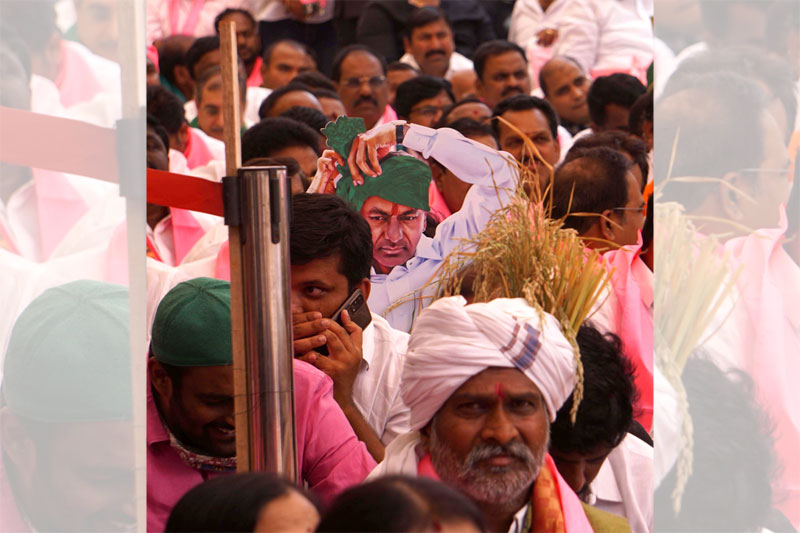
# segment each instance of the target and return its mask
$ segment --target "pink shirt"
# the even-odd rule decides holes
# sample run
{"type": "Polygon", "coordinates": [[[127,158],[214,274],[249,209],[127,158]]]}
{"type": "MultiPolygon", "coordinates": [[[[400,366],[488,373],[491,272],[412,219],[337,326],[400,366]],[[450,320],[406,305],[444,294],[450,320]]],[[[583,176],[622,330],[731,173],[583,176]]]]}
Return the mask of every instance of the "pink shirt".
{"type": "MultiPolygon", "coordinates": [[[[333,398],[331,379],[309,364],[294,359],[295,403],[298,466],[301,478],[325,503],[329,502],[339,493],[350,486],[360,483],[376,465],[363,443],[357,439],[343,412],[333,398]]],[[[163,531],[172,508],[187,491],[204,480],[224,473],[201,472],[185,465],[170,445],[168,433],[161,422],[151,390],[147,388],[147,531],[163,531]]]]}

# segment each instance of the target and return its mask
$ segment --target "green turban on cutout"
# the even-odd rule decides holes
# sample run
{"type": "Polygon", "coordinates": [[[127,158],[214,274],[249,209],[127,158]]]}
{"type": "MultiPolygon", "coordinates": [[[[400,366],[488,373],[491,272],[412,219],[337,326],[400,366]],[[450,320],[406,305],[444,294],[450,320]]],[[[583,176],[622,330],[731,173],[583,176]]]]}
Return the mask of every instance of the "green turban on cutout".
{"type": "MultiPolygon", "coordinates": [[[[391,202],[425,211],[429,211],[428,194],[431,178],[430,168],[423,162],[411,156],[390,155],[381,161],[382,174],[374,178],[363,174],[364,184],[355,187],[348,167],[336,166],[342,177],[336,185],[336,193],[359,211],[367,198],[377,196],[391,202]]],[[[335,123],[329,123],[322,131],[327,139],[327,144],[346,160],[354,140],[358,134],[365,131],[363,119],[357,118],[339,117],[335,123]]]]}
{"type": "Polygon", "coordinates": [[[196,278],[177,285],[166,294],[157,308],[152,329],[151,352],[157,361],[179,367],[197,367],[229,365],[233,362],[232,350],[230,296],[230,283],[212,278],[196,278]]]}
{"type": "Polygon", "coordinates": [[[28,419],[48,423],[130,420],[132,416],[131,367],[129,336],[129,303],[127,287],[95,281],[81,280],[48,289],[30,303],[18,318],[12,330],[4,363],[2,391],[5,402],[13,413],[28,419]]]}

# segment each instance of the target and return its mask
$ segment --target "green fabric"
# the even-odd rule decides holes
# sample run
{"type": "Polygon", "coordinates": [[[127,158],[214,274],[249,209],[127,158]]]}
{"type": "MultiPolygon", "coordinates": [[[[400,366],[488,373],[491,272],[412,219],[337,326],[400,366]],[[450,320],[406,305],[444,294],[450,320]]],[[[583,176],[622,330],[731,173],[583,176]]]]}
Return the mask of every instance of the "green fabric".
{"type": "Polygon", "coordinates": [[[581,502],[585,513],[594,533],[630,533],[631,529],[629,523],[625,518],[599,509],[582,502],[581,502]]]}
{"type": "Polygon", "coordinates": [[[184,94],[172,83],[165,77],[162,72],[159,76],[160,80],[160,84],[174,94],[180,99],[182,103],[185,103],[187,100],[184,94]]]}
{"type": "Polygon", "coordinates": [[[5,402],[11,411],[27,419],[48,423],[128,420],[132,418],[131,367],[129,336],[129,305],[127,288],[103,282],[81,280],[48,289],[30,303],[18,318],[11,333],[4,363],[2,391],[5,402]]]}
{"type": "MultiPolygon", "coordinates": [[[[391,202],[417,209],[429,211],[428,194],[431,178],[430,167],[412,156],[402,156],[392,155],[384,158],[380,163],[382,174],[374,178],[362,174],[364,179],[364,185],[354,186],[348,166],[336,166],[342,177],[336,185],[336,193],[356,209],[360,210],[365,200],[372,196],[377,196],[391,202]]],[[[335,123],[329,123],[322,131],[327,140],[327,144],[346,160],[356,136],[366,130],[362,118],[339,117],[335,123]]]]}
{"type": "Polygon", "coordinates": [[[230,282],[207,278],[196,278],[179,284],[169,291],[161,301],[156,312],[152,329],[151,350],[157,361],[180,367],[192,367],[230,365],[233,361],[231,339],[230,282]]]}

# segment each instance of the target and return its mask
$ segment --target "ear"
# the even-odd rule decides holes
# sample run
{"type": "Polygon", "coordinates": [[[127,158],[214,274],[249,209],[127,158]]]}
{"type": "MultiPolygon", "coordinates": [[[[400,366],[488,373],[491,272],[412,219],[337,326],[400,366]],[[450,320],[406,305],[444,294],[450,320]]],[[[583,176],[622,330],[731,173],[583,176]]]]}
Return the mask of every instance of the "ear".
{"type": "Polygon", "coordinates": [[[153,357],[150,357],[147,364],[148,376],[153,387],[159,396],[165,401],[169,400],[172,396],[173,392],[173,383],[161,364],[153,357]]]}
{"type": "Polygon", "coordinates": [[[369,278],[363,278],[359,283],[358,287],[361,291],[365,299],[368,300],[371,290],[371,282],[369,278]]]}
{"type": "Polygon", "coordinates": [[[24,487],[30,488],[30,480],[35,471],[37,462],[36,447],[27,429],[11,411],[7,405],[0,409],[0,437],[4,453],[8,456],[9,460],[13,463],[24,487]]]}
{"type": "Polygon", "coordinates": [[[593,133],[594,132],[598,132],[601,130],[597,129],[600,127],[592,120],[590,120],[589,125],[589,126],[593,133]]]}
{"type": "Polygon", "coordinates": [[[408,37],[403,37],[403,42],[404,48],[406,53],[410,53],[410,39],[409,41],[408,37]]]}
{"type": "Polygon", "coordinates": [[[177,135],[178,139],[180,143],[180,151],[182,152],[185,148],[188,141],[189,132],[189,128],[188,123],[184,122],[179,129],[177,135]]]}
{"type": "Polygon", "coordinates": [[[478,97],[482,99],[483,97],[483,84],[480,78],[476,76],[475,86],[475,90],[478,97]]]}
{"type": "Polygon", "coordinates": [[[443,168],[437,164],[433,163],[430,166],[432,177],[433,180],[440,192],[443,191],[444,183],[444,178],[445,172],[443,168]]]}
{"type": "Polygon", "coordinates": [[[600,233],[603,239],[614,242],[615,230],[615,224],[610,220],[611,216],[615,213],[611,210],[606,210],[602,212],[602,216],[598,218],[597,224],[599,225],[600,233]]]}
{"type": "Polygon", "coordinates": [[[743,217],[741,202],[746,200],[732,188],[742,189],[744,186],[747,192],[745,180],[740,179],[740,174],[733,172],[728,172],[722,178],[724,183],[719,185],[719,201],[724,216],[734,221],[741,221],[743,217]]]}
{"type": "Polygon", "coordinates": [[[420,436],[420,441],[424,449],[427,451],[429,446],[431,428],[433,421],[432,419],[429,423],[419,430],[420,436]]]}
{"type": "Polygon", "coordinates": [[[268,71],[268,65],[266,62],[262,62],[262,64],[260,68],[260,73],[263,79],[261,80],[266,79],[266,75],[268,71]]]}

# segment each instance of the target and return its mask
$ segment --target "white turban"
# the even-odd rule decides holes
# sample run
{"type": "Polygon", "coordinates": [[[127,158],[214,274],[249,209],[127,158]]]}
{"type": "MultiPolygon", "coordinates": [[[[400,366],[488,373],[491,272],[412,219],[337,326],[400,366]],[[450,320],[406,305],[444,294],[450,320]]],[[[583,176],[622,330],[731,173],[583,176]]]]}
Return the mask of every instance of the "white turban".
{"type": "Polygon", "coordinates": [[[426,425],[457,388],[488,367],[518,368],[537,386],[544,398],[551,421],[555,420],[556,412],[571,394],[575,383],[575,361],[573,348],[564,336],[556,319],[550,314],[541,315],[521,298],[511,299],[497,299],[490,302],[467,305],[462,296],[439,299],[421,313],[411,333],[401,381],[401,394],[411,413],[411,429],[418,430],[426,425]]]}

